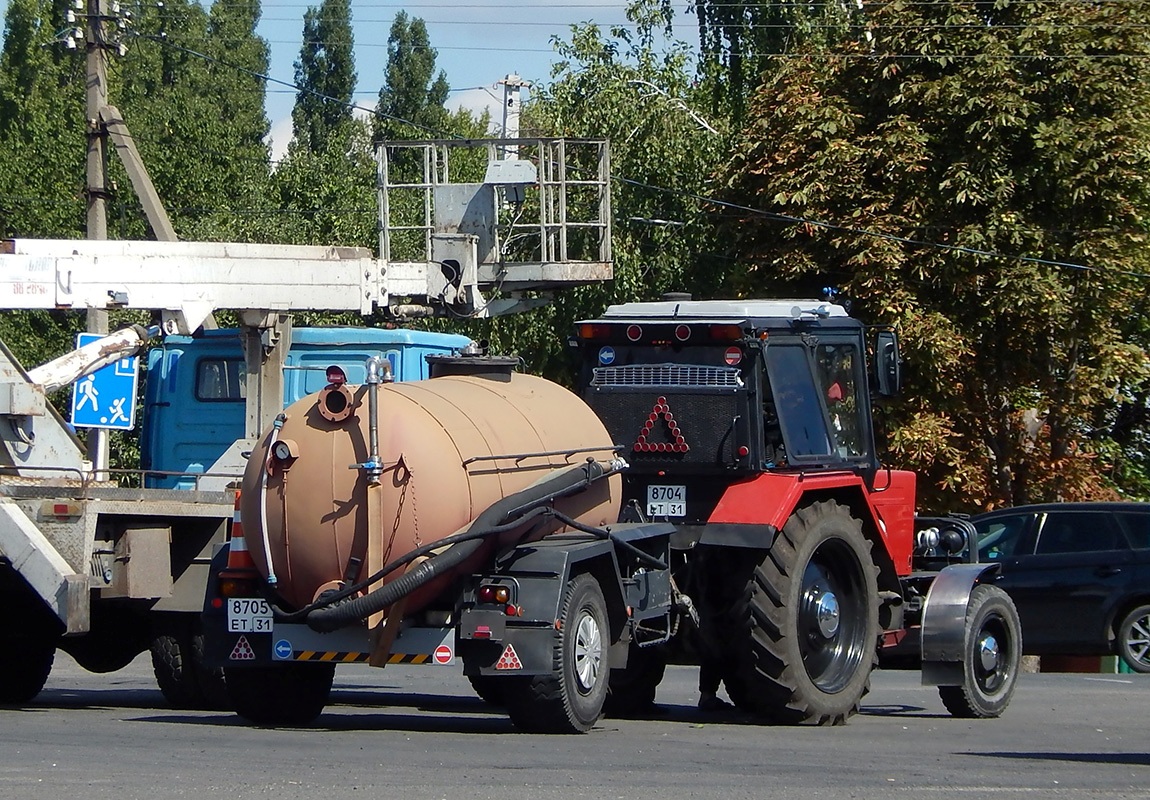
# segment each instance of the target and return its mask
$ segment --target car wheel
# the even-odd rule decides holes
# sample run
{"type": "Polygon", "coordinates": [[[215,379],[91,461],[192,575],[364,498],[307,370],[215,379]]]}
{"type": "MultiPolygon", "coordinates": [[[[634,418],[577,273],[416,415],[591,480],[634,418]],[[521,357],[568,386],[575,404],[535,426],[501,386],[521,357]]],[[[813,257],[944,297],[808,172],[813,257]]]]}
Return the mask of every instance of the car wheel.
{"type": "Polygon", "coordinates": [[[1140,673],[1150,673],[1150,605],[1143,605],[1134,609],[1123,619],[1118,629],[1118,648],[1119,654],[1131,668],[1140,673]]]}

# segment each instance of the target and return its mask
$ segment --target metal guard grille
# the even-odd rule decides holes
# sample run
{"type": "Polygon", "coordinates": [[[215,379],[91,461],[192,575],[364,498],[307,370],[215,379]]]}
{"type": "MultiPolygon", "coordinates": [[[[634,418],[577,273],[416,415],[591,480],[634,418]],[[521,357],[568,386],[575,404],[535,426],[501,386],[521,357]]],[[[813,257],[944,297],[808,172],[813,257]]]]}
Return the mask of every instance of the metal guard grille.
{"type": "Polygon", "coordinates": [[[621,387],[637,386],[739,388],[743,386],[743,381],[737,368],[673,363],[598,367],[594,369],[591,385],[621,387]]]}

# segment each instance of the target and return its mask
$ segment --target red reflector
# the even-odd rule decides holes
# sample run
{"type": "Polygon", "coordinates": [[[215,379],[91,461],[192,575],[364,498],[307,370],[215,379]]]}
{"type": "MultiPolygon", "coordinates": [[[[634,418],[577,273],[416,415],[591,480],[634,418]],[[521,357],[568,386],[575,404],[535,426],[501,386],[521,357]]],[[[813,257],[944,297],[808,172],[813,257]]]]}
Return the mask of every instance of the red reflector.
{"type": "Polygon", "coordinates": [[[69,506],[64,503],[57,503],[53,505],[53,514],[59,516],[67,516],[69,513],[69,506]]]}
{"type": "Polygon", "coordinates": [[[743,445],[738,448],[737,453],[740,458],[746,458],[749,454],[749,447],[743,445]]]}
{"type": "Polygon", "coordinates": [[[638,341],[642,335],[642,330],[640,326],[636,325],[629,325],[626,330],[626,335],[629,341],[634,342],[638,341]]]}
{"type": "Polygon", "coordinates": [[[586,340],[595,339],[605,339],[610,337],[612,330],[610,325],[599,323],[586,323],[579,326],[579,337],[586,340]]]}
{"type": "Polygon", "coordinates": [[[485,625],[478,625],[474,631],[473,638],[478,638],[487,639],[491,638],[492,633],[490,627],[485,625]]]}
{"type": "Polygon", "coordinates": [[[731,366],[734,366],[740,363],[743,357],[742,351],[739,347],[731,346],[725,352],[724,357],[725,363],[731,366]]]}
{"type": "Polygon", "coordinates": [[[739,325],[728,324],[726,325],[712,325],[709,329],[709,335],[712,340],[736,340],[742,338],[743,333],[739,325]]]}
{"type": "Polygon", "coordinates": [[[680,341],[687,341],[691,335],[691,330],[689,326],[685,325],[680,325],[675,328],[675,337],[680,341]]]}
{"type": "Polygon", "coordinates": [[[521,609],[516,606],[512,604],[508,604],[505,609],[506,616],[521,616],[521,609]]]}
{"type": "Polygon", "coordinates": [[[216,609],[219,609],[223,607],[224,603],[222,599],[217,597],[211,599],[211,606],[216,609]]]}

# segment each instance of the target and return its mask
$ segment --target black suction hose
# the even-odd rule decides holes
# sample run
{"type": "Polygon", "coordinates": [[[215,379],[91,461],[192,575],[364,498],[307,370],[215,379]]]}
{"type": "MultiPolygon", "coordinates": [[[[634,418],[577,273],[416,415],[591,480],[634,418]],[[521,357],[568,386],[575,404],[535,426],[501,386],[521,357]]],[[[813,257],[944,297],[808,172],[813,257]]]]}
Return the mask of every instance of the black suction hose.
{"type": "MultiPolygon", "coordinates": [[[[364,596],[336,605],[311,611],[305,619],[309,627],[319,632],[330,632],[359,621],[390,606],[441,575],[458,566],[475,553],[483,543],[482,537],[456,543],[442,553],[431,557],[414,569],[392,582],[364,596]]],[[[599,462],[590,461],[551,476],[519,492],[501,499],[484,510],[469,526],[469,530],[497,527],[542,505],[583,490],[606,473],[599,462]]]]}

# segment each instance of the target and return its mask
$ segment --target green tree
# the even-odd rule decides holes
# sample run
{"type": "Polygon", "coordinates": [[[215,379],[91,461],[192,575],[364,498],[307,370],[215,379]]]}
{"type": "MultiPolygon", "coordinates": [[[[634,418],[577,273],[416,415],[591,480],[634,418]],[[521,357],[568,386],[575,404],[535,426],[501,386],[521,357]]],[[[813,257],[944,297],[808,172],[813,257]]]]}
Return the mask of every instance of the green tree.
{"type": "Polygon", "coordinates": [[[351,102],[357,80],[354,57],[349,0],[323,0],[320,7],[309,7],[304,16],[303,37],[299,58],[295,63],[295,82],[300,88],[292,114],[295,141],[298,146],[316,151],[327,148],[340,130],[352,120],[351,102]]]}
{"type": "Polygon", "coordinates": [[[388,39],[388,55],[384,84],[379,93],[374,130],[376,140],[447,137],[449,114],[445,107],[449,88],[444,71],[436,71],[436,51],[431,46],[425,23],[421,18],[410,18],[401,10],[395,17],[388,39]]]}
{"type": "Polygon", "coordinates": [[[64,32],[70,29],[64,18],[65,4],[44,0],[11,0],[6,11],[3,50],[0,54],[0,237],[82,236],[85,224],[84,169],[86,134],[84,123],[84,77],[83,56],[64,47],[64,32]]]}
{"type": "Polygon", "coordinates": [[[734,254],[749,266],[727,283],[731,292],[841,285],[865,320],[900,325],[910,369],[910,391],[889,422],[889,442],[895,461],[919,471],[928,501],[959,508],[1038,500],[1105,496],[1112,492],[1105,460],[1107,430],[1095,424],[1146,382],[1148,356],[1133,331],[1146,328],[1144,309],[1130,300],[1144,295],[1150,259],[1146,238],[1150,128],[1150,40],[1130,19],[1147,19],[1148,3],[1094,4],[1003,2],[895,3],[875,7],[866,36],[834,53],[813,46],[787,61],[755,95],[747,127],[723,176],[727,199],[748,208],[729,217],[724,228],[734,254]]]}

